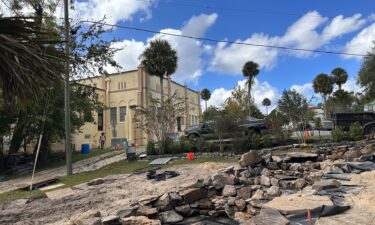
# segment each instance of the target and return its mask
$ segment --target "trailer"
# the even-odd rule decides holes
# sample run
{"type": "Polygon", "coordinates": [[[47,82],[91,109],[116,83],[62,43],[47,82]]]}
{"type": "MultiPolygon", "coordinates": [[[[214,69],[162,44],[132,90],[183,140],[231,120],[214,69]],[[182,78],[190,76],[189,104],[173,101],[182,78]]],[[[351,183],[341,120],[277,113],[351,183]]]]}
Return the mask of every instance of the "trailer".
{"type": "Polygon", "coordinates": [[[351,112],[349,113],[339,113],[333,114],[332,119],[334,123],[335,127],[339,127],[346,131],[348,131],[352,123],[358,122],[362,126],[363,132],[366,135],[370,134],[375,133],[375,113],[371,112],[351,112]]]}

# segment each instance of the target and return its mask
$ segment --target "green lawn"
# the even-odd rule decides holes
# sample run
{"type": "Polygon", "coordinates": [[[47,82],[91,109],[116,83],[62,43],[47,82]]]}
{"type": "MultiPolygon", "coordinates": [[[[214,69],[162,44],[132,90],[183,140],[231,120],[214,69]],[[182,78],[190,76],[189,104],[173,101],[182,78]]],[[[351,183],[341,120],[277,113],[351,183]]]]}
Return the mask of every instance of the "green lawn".
{"type": "MultiPolygon", "coordinates": [[[[138,169],[150,168],[148,161],[127,162],[126,159],[118,162],[105,166],[97,170],[71,175],[73,176],[64,176],[60,178],[60,181],[66,185],[60,188],[62,188],[74,186],[78,184],[84,183],[93,179],[115,174],[119,174],[130,173],[138,169]]],[[[237,160],[235,158],[227,157],[201,157],[192,161],[181,159],[175,160],[170,163],[166,165],[160,167],[165,168],[181,165],[190,164],[194,164],[208,162],[234,162],[237,160]]],[[[45,194],[39,190],[27,191],[15,190],[7,193],[0,194],[0,201],[14,200],[14,199],[38,197],[45,194]]]]}

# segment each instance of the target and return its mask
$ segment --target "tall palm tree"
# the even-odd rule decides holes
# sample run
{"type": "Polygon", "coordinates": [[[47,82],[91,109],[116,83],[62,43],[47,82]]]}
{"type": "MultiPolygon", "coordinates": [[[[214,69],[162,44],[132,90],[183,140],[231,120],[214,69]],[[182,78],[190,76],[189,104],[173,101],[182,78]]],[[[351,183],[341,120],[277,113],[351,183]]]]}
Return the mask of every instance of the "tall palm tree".
{"type": "Polygon", "coordinates": [[[321,94],[323,99],[324,105],[324,114],[326,120],[327,118],[327,108],[326,104],[327,96],[332,93],[333,89],[333,81],[332,77],[331,77],[326,74],[322,73],[318,75],[317,75],[313,82],[313,88],[315,93],[317,93],[321,94]]]}
{"type": "Polygon", "coordinates": [[[3,94],[3,98],[7,101],[12,101],[16,98],[25,102],[40,93],[43,87],[49,87],[62,80],[62,76],[64,72],[64,68],[62,63],[66,58],[62,50],[56,47],[58,43],[62,43],[58,38],[58,34],[40,26],[38,19],[34,18],[12,17],[0,17],[0,84],[3,94]]]}
{"type": "Polygon", "coordinates": [[[334,81],[338,86],[339,90],[341,90],[342,85],[346,83],[348,78],[348,74],[343,68],[339,67],[333,69],[331,73],[334,79],[334,81]]]}
{"type": "Polygon", "coordinates": [[[272,105],[271,104],[271,100],[268,98],[264,98],[262,102],[262,105],[266,107],[266,113],[268,116],[268,106],[272,105]]]}
{"type": "Polygon", "coordinates": [[[163,78],[165,77],[169,77],[175,72],[177,68],[177,64],[178,60],[177,53],[166,40],[157,39],[150,42],[149,46],[145,49],[141,56],[141,63],[144,67],[145,71],[149,74],[158,76],[160,79],[161,97],[161,101],[165,100],[164,99],[164,95],[163,78]]]}
{"type": "Polygon", "coordinates": [[[201,95],[201,97],[204,101],[205,99],[206,110],[207,112],[207,102],[210,98],[211,96],[211,92],[206,88],[202,90],[201,95]]]}
{"type": "Polygon", "coordinates": [[[249,61],[245,63],[242,70],[243,75],[248,78],[247,85],[248,83],[248,87],[249,105],[249,120],[251,115],[251,110],[250,110],[252,102],[251,99],[251,87],[253,83],[254,78],[258,75],[259,71],[259,65],[256,63],[252,61],[249,61]]]}

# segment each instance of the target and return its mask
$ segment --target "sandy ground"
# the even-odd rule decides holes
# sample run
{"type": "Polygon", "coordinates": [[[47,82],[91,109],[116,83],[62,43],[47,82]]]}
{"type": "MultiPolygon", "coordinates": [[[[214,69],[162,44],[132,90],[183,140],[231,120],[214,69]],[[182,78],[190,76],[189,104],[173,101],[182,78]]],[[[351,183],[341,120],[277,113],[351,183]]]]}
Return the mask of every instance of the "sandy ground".
{"type": "Polygon", "coordinates": [[[196,165],[187,165],[167,169],[178,171],[180,176],[164,181],[153,182],[146,179],[146,174],[142,174],[129,176],[128,174],[110,176],[105,178],[105,183],[99,185],[89,186],[82,184],[73,188],[75,194],[58,200],[51,200],[47,198],[41,198],[32,200],[26,204],[21,200],[16,200],[16,202],[0,204],[0,224],[69,224],[69,220],[87,216],[89,214],[100,211],[103,216],[115,214],[116,211],[127,208],[133,203],[139,201],[140,197],[145,198],[177,190],[182,186],[195,181],[199,178],[204,178],[213,174],[219,169],[227,167],[234,164],[222,163],[205,163],[196,165]]]}
{"type": "MultiPolygon", "coordinates": [[[[112,163],[125,159],[123,153],[117,152],[110,152],[101,155],[86,159],[73,163],[73,169],[74,173],[80,173],[95,170],[112,163]]],[[[0,182],[0,194],[3,193],[18,189],[18,188],[24,184],[30,184],[31,173],[29,177],[24,177],[10,180],[6,181],[0,182]]],[[[48,176],[53,176],[57,177],[66,175],[66,166],[56,168],[42,171],[35,174],[34,178],[36,179],[48,176]]]]}
{"type": "Polygon", "coordinates": [[[352,225],[356,224],[361,225],[375,225],[375,171],[371,171],[358,174],[354,175],[349,183],[350,184],[359,185],[363,185],[363,189],[356,195],[352,195],[346,196],[346,199],[352,207],[351,209],[342,214],[334,216],[321,218],[316,225],[352,225]]]}

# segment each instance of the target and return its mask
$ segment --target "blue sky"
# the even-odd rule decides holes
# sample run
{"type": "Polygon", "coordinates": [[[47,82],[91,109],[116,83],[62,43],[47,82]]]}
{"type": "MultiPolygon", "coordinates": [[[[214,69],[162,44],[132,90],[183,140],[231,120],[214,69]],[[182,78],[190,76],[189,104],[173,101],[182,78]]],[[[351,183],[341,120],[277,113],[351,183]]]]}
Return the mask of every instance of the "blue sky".
{"type": "MultiPolygon", "coordinates": [[[[356,53],[365,53],[370,50],[375,33],[375,1],[367,0],[358,1],[340,0],[316,0],[312,1],[290,0],[286,1],[274,0],[257,1],[253,0],[88,0],[75,2],[76,11],[71,14],[76,19],[91,19],[96,20],[106,15],[109,23],[180,34],[217,39],[301,48],[338,51],[356,53]]],[[[295,52],[266,48],[213,43],[153,34],[117,28],[108,36],[119,38],[118,46],[126,47],[114,58],[122,65],[124,70],[135,69],[139,63],[138,58],[150,40],[159,37],[166,38],[177,51],[180,59],[178,72],[171,77],[179,82],[188,84],[191,88],[200,90],[204,88],[210,89],[213,95],[209,105],[220,105],[236,85],[243,85],[244,78],[241,73],[242,65],[249,60],[257,62],[261,68],[252,94],[258,106],[264,97],[269,97],[275,104],[283,89],[293,88],[309,97],[312,95],[311,82],[318,73],[329,73],[334,68],[339,66],[345,68],[350,76],[346,89],[352,91],[360,91],[354,80],[361,62],[361,57],[345,57],[338,55],[295,52]]]]}

